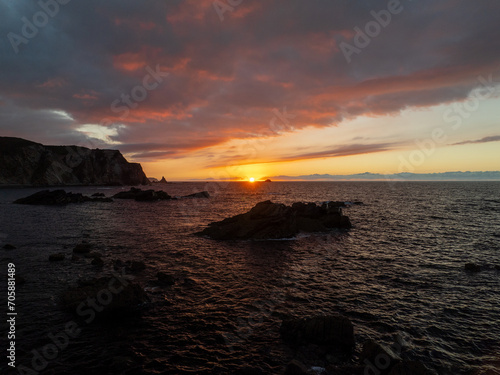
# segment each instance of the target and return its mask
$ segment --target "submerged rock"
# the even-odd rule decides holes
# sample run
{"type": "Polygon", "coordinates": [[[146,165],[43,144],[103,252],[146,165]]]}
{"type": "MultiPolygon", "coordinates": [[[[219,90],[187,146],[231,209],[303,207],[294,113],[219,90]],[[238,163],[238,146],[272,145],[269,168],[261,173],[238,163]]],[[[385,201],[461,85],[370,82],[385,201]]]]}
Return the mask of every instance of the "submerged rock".
{"type": "Polygon", "coordinates": [[[92,247],[92,245],[88,243],[82,243],[76,245],[73,250],[74,253],[81,254],[89,253],[92,247]]]}
{"type": "Polygon", "coordinates": [[[302,363],[297,360],[292,360],[292,361],[288,363],[285,369],[284,375],[308,375],[309,373],[307,367],[302,363]]]}
{"type": "Polygon", "coordinates": [[[476,273],[481,271],[481,266],[474,263],[466,263],[464,267],[465,271],[472,272],[476,273]]]}
{"type": "Polygon", "coordinates": [[[157,274],[158,283],[161,285],[174,285],[175,283],[175,278],[171,275],[161,271],[160,270],[157,274]]]}
{"type": "Polygon", "coordinates": [[[53,254],[49,255],[49,261],[63,261],[65,258],[65,254],[63,253],[56,253],[58,254],[53,254]]]}
{"type": "Polygon", "coordinates": [[[27,197],[19,199],[13,202],[16,204],[39,205],[64,205],[72,203],[95,202],[112,202],[112,199],[108,198],[101,198],[95,197],[93,198],[85,196],[79,193],[74,193],[70,192],[68,193],[64,190],[53,190],[55,191],[43,190],[45,191],[40,191],[27,197]]]}
{"type": "Polygon", "coordinates": [[[355,346],[354,329],[352,323],[348,318],[338,315],[331,315],[329,316],[318,316],[300,319],[287,319],[283,320],[280,330],[280,334],[285,340],[293,342],[297,344],[310,343],[322,345],[336,345],[339,349],[350,350],[355,346]]]}
{"type": "Polygon", "coordinates": [[[301,231],[308,232],[324,232],[336,228],[351,228],[349,217],[343,215],[340,207],[328,203],[318,206],[314,203],[305,203],[299,202],[289,206],[268,201],[264,201],[257,204],[247,213],[234,216],[221,221],[212,223],[202,231],[195,234],[208,236],[214,239],[270,239],[291,238],[301,231]]]}
{"type": "Polygon", "coordinates": [[[133,273],[135,273],[143,271],[146,267],[145,263],[141,261],[129,261],[131,262],[127,264],[127,270],[133,273]]]}
{"type": "Polygon", "coordinates": [[[210,194],[206,191],[201,191],[203,192],[200,192],[184,196],[181,198],[210,198],[210,194]]]}

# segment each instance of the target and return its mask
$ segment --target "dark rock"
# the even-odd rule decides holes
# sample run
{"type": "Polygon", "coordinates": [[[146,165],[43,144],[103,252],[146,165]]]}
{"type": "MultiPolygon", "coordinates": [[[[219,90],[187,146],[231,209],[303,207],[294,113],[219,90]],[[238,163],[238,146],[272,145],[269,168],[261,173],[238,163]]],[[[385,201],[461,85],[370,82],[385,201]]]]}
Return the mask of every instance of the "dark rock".
{"type": "Polygon", "coordinates": [[[140,189],[136,188],[132,188],[128,191],[120,192],[114,195],[113,198],[118,199],[133,199],[137,201],[150,201],[169,200],[173,198],[164,191],[146,190],[144,191],[140,189]]]}
{"type": "Polygon", "coordinates": [[[104,261],[99,257],[94,257],[91,262],[91,264],[96,266],[101,267],[104,265],[104,261]]]}
{"type": "Polygon", "coordinates": [[[105,194],[103,193],[95,193],[90,196],[94,197],[105,197],[105,194]]]}
{"type": "Polygon", "coordinates": [[[143,271],[146,267],[145,263],[141,261],[131,261],[127,268],[130,272],[135,273],[143,271]]]}
{"type": "Polygon", "coordinates": [[[263,182],[273,182],[269,179],[267,179],[263,182]]]}
{"type": "Polygon", "coordinates": [[[302,363],[296,360],[292,360],[292,361],[288,363],[285,369],[284,375],[309,375],[308,370],[306,366],[302,363]]]}
{"type": "Polygon", "coordinates": [[[64,205],[72,203],[95,202],[112,202],[112,199],[108,198],[91,198],[83,195],[79,193],[67,193],[63,190],[53,190],[55,191],[44,190],[36,193],[27,197],[16,200],[14,203],[18,204],[37,205],[64,205]]]}
{"type": "Polygon", "coordinates": [[[6,137],[0,137],[0,184],[11,185],[35,186],[90,185],[132,185],[149,184],[149,181],[144,173],[140,164],[128,162],[118,150],[102,150],[98,149],[92,150],[84,147],[72,146],[48,146],[18,138],[6,137]]]}
{"type": "Polygon", "coordinates": [[[115,259],[113,262],[113,268],[116,270],[118,270],[124,267],[125,267],[126,264],[120,259],[115,259]]]}
{"type": "Polygon", "coordinates": [[[77,307],[82,303],[88,303],[88,299],[96,300],[100,307],[103,307],[103,311],[96,314],[102,316],[110,314],[114,317],[122,315],[126,315],[136,310],[138,306],[148,301],[148,297],[141,286],[122,277],[113,277],[108,276],[89,280],[81,280],[77,286],[69,288],[62,294],[61,299],[62,306],[76,313],[77,307]],[[107,303],[100,304],[98,300],[106,300],[107,303]]]}
{"type": "Polygon", "coordinates": [[[175,284],[175,280],[173,276],[160,271],[157,274],[158,283],[161,285],[173,285],[175,284]]]}
{"type": "Polygon", "coordinates": [[[82,243],[76,245],[73,250],[74,253],[81,254],[89,253],[92,247],[92,245],[88,243],[82,243]]]}
{"type": "Polygon", "coordinates": [[[303,343],[312,343],[322,345],[333,345],[338,347],[339,349],[350,350],[354,347],[355,342],[353,325],[349,319],[345,317],[337,315],[331,315],[329,316],[318,316],[300,319],[287,319],[283,320],[280,329],[281,336],[287,341],[291,341],[298,344],[303,343]]]}
{"type": "Polygon", "coordinates": [[[5,244],[2,248],[6,250],[13,250],[17,248],[13,245],[9,244],[5,244]]]}
{"type": "Polygon", "coordinates": [[[388,374],[391,370],[397,363],[401,362],[401,358],[397,354],[393,352],[391,348],[387,347],[376,342],[372,340],[368,340],[363,344],[363,348],[360,357],[362,363],[373,371],[382,375],[388,374]]]}
{"type": "Polygon", "coordinates": [[[201,191],[203,192],[200,192],[184,196],[181,198],[210,198],[210,194],[206,191],[201,191]]]}
{"type": "Polygon", "coordinates": [[[433,375],[422,363],[415,361],[403,361],[396,364],[390,371],[389,375],[433,375]]]}
{"type": "Polygon", "coordinates": [[[167,182],[164,176],[162,176],[161,181],[160,179],[159,183],[167,183],[167,182]]]}
{"type": "Polygon", "coordinates": [[[84,253],[84,257],[87,258],[101,258],[102,256],[103,255],[98,252],[94,251],[89,253],[84,253]]]}
{"type": "Polygon", "coordinates": [[[480,272],[481,270],[481,266],[474,263],[466,263],[464,267],[465,271],[472,272],[480,272]]]}
{"type": "Polygon", "coordinates": [[[289,238],[294,236],[301,231],[308,232],[325,232],[335,228],[351,228],[349,217],[342,215],[342,209],[328,202],[319,207],[313,203],[294,203],[291,207],[269,201],[257,203],[249,212],[225,219],[219,222],[212,223],[202,231],[195,234],[208,236],[214,239],[270,239],[289,238]]]}
{"type": "Polygon", "coordinates": [[[53,254],[49,255],[49,261],[63,261],[65,258],[65,254],[61,253],[55,253],[57,254],[53,254]]]}

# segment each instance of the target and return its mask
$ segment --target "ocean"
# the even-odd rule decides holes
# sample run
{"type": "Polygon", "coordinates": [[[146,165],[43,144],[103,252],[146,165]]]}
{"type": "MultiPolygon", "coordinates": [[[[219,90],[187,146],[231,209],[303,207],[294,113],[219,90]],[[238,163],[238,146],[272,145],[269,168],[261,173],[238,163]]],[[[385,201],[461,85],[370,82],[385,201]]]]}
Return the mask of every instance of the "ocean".
{"type": "MultiPolygon", "coordinates": [[[[93,202],[56,207],[16,205],[11,202],[43,189],[0,189],[0,253],[2,278],[0,293],[6,297],[8,264],[13,262],[16,272],[27,281],[16,286],[16,371],[0,361],[0,373],[86,374],[280,374],[291,359],[298,358],[309,367],[328,367],[324,360],[293,349],[280,338],[279,327],[285,316],[304,317],[326,314],[341,314],[353,321],[357,346],[350,363],[355,362],[364,341],[370,339],[388,345],[402,342],[401,358],[420,361],[438,374],[500,374],[500,271],[494,267],[500,265],[500,182],[222,182],[180,182],[154,186],[176,197],[208,189],[212,198],[149,202],[119,200],[109,203],[93,202]],[[247,211],[257,203],[266,200],[288,204],[295,202],[361,201],[365,204],[343,209],[353,224],[352,230],[298,236],[294,239],[265,241],[217,241],[193,235],[211,222],[247,211]],[[96,320],[88,324],[60,307],[60,294],[77,280],[111,274],[115,260],[144,262],[147,268],[127,276],[145,289],[151,301],[142,307],[140,316],[114,320],[96,320]],[[92,265],[89,259],[71,260],[73,247],[85,240],[102,254],[103,268],[92,265]],[[77,322],[78,334],[62,343],[55,354],[43,351],[65,328],[68,322],[77,322]],[[157,286],[156,275],[159,270],[177,278],[174,286],[157,286]],[[49,262],[48,256],[55,253],[65,253],[65,261],[49,262]],[[481,272],[466,272],[465,263],[481,265],[481,272]],[[12,251],[1,249],[7,243],[16,246],[12,251]]],[[[109,196],[128,187],[77,187],[64,190],[89,194],[100,192],[109,196]]],[[[2,323],[2,353],[7,347],[7,325],[2,323]]]]}

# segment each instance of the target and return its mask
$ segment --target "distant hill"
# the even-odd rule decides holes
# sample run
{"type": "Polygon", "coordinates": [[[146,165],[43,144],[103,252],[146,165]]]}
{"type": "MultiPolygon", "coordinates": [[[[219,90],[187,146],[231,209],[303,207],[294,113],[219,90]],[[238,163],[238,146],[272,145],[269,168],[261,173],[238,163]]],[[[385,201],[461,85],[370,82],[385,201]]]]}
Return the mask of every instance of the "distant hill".
{"type": "Polygon", "coordinates": [[[149,184],[149,181],[144,173],[140,164],[128,162],[118,150],[92,150],[84,147],[72,146],[47,146],[20,138],[6,137],[0,137],[0,185],[39,186],[84,185],[130,185],[149,184]]]}
{"type": "Polygon", "coordinates": [[[277,176],[271,177],[275,180],[297,180],[320,181],[330,181],[363,180],[368,180],[421,181],[467,181],[490,180],[500,180],[500,171],[468,172],[454,172],[432,173],[410,173],[388,174],[387,175],[367,172],[358,174],[342,175],[320,174],[316,174],[297,176],[277,176]]]}

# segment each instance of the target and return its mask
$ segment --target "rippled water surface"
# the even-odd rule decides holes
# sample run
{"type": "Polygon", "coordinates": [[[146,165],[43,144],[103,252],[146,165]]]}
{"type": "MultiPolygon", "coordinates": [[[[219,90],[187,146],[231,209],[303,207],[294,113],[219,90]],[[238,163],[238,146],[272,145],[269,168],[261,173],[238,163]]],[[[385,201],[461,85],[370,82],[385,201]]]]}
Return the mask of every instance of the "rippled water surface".
{"type": "MultiPolygon", "coordinates": [[[[392,184],[381,182],[274,182],[270,183],[173,183],[160,187],[170,194],[179,196],[209,189],[213,198],[155,202],[116,201],[112,203],[89,203],[55,207],[12,205],[15,199],[26,196],[41,189],[0,189],[0,247],[7,243],[15,244],[16,250],[0,250],[2,273],[7,274],[7,262],[15,262],[17,273],[26,279],[26,283],[17,287],[17,361],[30,367],[34,352],[51,342],[49,336],[63,330],[66,323],[77,318],[59,309],[58,298],[62,291],[77,280],[101,275],[111,271],[113,259],[144,261],[147,269],[133,277],[146,288],[151,300],[140,317],[123,321],[79,322],[81,333],[49,363],[42,374],[89,374],[138,373],[151,374],[254,373],[278,374],[295,354],[279,337],[279,325],[284,315],[302,316],[341,313],[353,320],[358,344],[369,338],[388,344],[393,344],[396,335],[405,336],[404,358],[421,360],[439,374],[477,374],[487,370],[500,375],[500,272],[494,268],[500,264],[500,182],[405,182],[392,184]],[[366,204],[345,209],[354,226],[350,231],[297,237],[293,240],[269,241],[220,242],[192,235],[210,222],[248,211],[257,201],[270,200],[289,204],[296,201],[359,200],[366,204]],[[89,260],[71,261],[72,248],[84,239],[104,255],[105,267],[101,270],[91,265],[89,260]],[[172,287],[158,287],[155,281],[158,270],[173,274],[179,281],[172,287]],[[467,261],[482,265],[482,272],[473,274],[463,271],[467,261]],[[67,254],[64,262],[48,262],[48,255],[58,251],[67,254]]],[[[114,194],[122,188],[70,188],[73,192],[114,194]]],[[[5,295],[5,282],[0,292],[5,295]]],[[[5,337],[3,325],[1,343],[5,337]]],[[[6,370],[3,360],[0,369],[6,370]]]]}

